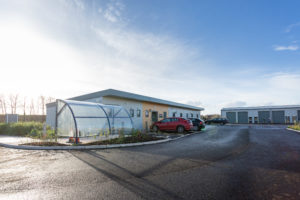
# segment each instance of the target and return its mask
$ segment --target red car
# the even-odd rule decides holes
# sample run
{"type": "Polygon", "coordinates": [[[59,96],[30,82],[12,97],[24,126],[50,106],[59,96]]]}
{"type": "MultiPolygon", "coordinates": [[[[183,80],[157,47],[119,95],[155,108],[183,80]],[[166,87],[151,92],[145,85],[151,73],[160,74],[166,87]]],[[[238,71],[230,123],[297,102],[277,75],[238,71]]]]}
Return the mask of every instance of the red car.
{"type": "Polygon", "coordinates": [[[160,121],[154,123],[151,128],[155,132],[159,131],[157,130],[164,131],[176,131],[179,133],[183,133],[184,131],[188,131],[192,130],[193,126],[193,124],[191,120],[178,117],[173,117],[171,118],[166,118],[160,121]]]}

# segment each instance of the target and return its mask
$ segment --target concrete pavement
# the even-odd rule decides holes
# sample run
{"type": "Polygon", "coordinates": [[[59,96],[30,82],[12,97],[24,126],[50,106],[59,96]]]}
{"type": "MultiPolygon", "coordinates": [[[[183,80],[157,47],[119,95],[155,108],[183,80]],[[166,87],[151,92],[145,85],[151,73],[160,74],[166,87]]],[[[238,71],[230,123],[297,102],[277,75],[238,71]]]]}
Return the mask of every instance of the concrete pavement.
{"type": "Polygon", "coordinates": [[[299,134],[283,129],[251,128],[240,126],[217,126],[205,132],[168,143],[122,149],[91,150],[85,151],[29,151],[0,148],[0,199],[300,199],[300,139],[299,134]]]}

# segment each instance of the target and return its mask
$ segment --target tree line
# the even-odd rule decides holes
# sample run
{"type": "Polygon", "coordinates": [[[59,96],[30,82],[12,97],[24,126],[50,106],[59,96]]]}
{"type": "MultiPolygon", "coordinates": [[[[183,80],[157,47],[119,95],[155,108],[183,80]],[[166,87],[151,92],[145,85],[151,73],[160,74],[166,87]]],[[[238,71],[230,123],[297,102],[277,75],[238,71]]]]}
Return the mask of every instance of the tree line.
{"type": "Polygon", "coordinates": [[[0,94],[0,113],[3,114],[12,114],[33,115],[46,115],[46,104],[52,102],[54,102],[56,99],[52,97],[49,97],[41,95],[39,97],[35,98],[29,98],[25,96],[22,96],[18,94],[12,94],[8,95],[0,94]]]}

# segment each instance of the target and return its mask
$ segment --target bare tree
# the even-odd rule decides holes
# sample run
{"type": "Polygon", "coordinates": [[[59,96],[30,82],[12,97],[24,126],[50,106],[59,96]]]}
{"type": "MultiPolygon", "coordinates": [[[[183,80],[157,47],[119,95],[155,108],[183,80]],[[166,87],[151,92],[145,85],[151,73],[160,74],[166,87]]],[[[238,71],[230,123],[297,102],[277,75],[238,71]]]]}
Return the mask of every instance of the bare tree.
{"type": "Polygon", "coordinates": [[[35,100],[31,99],[31,102],[29,111],[30,115],[34,115],[35,113],[35,106],[34,101],[35,100]]]}
{"type": "Polygon", "coordinates": [[[27,121],[25,120],[26,114],[26,107],[27,103],[26,100],[26,96],[24,96],[23,101],[22,107],[24,116],[24,121],[27,121]]]}
{"type": "Polygon", "coordinates": [[[56,101],[56,99],[52,97],[48,97],[46,101],[46,104],[51,103],[56,101]]]}
{"type": "Polygon", "coordinates": [[[7,108],[6,99],[4,95],[0,95],[0,104],[1,112],[2,114],[6,114],[7,112],[7,108]]]}
{"type": "Polygon", "coordinates": [[[36,104],[35,109],[36,107],[35,112],[36,114],[40,114],[40,100],[38,97],[36,100],[36,104]]]}
{"type": "Polygon", "coordinates": [[[41,100],[39,101],[40,103],[42,114],[43,115],[45,115],[45,103],[46,97],[41,95],[39,98],[41,100]]]}
{"type": "Polygon", "coordinates": [[[18,105],[18,102],[19,94],[14,94],[16,95],[11,94],[9,98],[10,102],[11,112],[12,114],[16,114],[17,109],[18,105]]]}

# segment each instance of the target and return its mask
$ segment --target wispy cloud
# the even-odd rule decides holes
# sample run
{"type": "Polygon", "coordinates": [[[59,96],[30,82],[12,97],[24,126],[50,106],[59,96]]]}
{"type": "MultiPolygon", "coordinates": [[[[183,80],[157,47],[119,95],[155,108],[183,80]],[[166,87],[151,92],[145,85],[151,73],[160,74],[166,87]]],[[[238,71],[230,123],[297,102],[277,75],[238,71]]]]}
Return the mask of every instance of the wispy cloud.
{"type": "Polygon", "coordinates": [[[276,45],[272,48],[276,51],[295,51],[299,49],[299,47],[300,46],[296,45],[283,46],[276,45]]]}
{"type": "Polygon", "coordinates": [[[296,23],[295,23],[288,26],[285,31],[286,32],[288,33],[292,31],[293,28],[300,26],[300,22],[296,23]]]}
{"type": "Polygon", "coordinates": [[[121,20],[121,14],[123,10],[125,7],[125,5],[119,1],[114,0],[110,0],[110,1],[111,2],[107,3],[106,8],[99,7],[98,10],[99,13],[102,13],[105,19],[111,22],[117,22],[121,20]]]}

